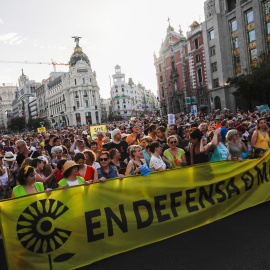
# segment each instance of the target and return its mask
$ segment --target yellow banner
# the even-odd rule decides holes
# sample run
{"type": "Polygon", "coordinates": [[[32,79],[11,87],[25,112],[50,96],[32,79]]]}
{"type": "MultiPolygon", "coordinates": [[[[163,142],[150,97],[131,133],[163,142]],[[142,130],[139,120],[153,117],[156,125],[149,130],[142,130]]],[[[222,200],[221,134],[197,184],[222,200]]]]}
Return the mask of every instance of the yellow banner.
{"type": "Polygon", "coordinates": [[[39,133],[46,132],[46,128],[44,127],[39,127],[41,128],[37,128],[37,130],[39,133]]]}
{"type": "Polygon", "coordinates": [[[97,132],[100,131],[107,132],[107,128],[106,125],[100,125],[98,126],[90,126],[90,129],[91,137],[95,137],[97,136],[97,132]]]}
{"type": "Polygon", "coordinates": [[[104,183],[98,183],[87,186],[80,186],[70,187],[66,190],[58,189],[48,194],[44,193],[29,195],[0,202],[1,212],[1,223],[4,243],[9,269],[47,269],[70,269],[89,264],[107,257],[155,242],[159,241],[220,219],[239,211],[263,202],[269,200],[270,192],[270,161],[270,150],[261,160],[227,161],[212,163],[206,163],[184,168],[167,171],[152,173],[146,177],[140,176],[134,176],[128,177],[123,180],[114,179],[104,183]]]}

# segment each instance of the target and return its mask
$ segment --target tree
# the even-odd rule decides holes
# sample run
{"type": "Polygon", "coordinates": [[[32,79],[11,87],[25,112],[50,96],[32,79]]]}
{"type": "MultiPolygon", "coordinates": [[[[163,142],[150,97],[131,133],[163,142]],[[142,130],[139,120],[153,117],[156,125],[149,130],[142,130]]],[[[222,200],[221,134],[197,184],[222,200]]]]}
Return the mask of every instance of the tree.
{"type": "Polygon", "coordinates": [[[254,103],[264,104],[269,103],[270,96],[269,92],[270,86],[270,55],[265,56],[265,54],[261,54],[257,62],[257,65],[252,66],[250,74],[242,74],[238,76],[228,78],[226,82],[235,87],[236,90],[233,94],[246,100],[250,103],[250,106],[253,110],[255,106],[254,103]]]}
{"type": "Polygon", "coordinates": [[[25,129],[25,118],[23,117],[17,117],[12,119],[11,118],[10,126],[9,124],[9,129],[16,131],[18,130],[21,131],[25,129]]]}

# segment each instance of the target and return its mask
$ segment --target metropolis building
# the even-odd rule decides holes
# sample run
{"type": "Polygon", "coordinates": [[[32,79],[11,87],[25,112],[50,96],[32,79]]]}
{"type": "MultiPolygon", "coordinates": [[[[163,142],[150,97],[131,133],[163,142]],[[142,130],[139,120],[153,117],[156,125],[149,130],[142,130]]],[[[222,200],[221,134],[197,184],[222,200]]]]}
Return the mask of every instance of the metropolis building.
{"type": "Polygon", "coordinates": [[[234,89],[225,83],[229,77],[250,73],[251,67],[257,64],[259,56],[263,54],[269,54],[270,46],[270,0],[263,1],[261,0],[208,0],[204,2],[205,16],[205,21],[203,24],[203,35],[206,63],[206,67],[208,82],[209,97],[212,109],[219,109],[228,108],[235,112],[236,106],[240,106],[245,109],[241,104],[240,100],[235,99],[233,95],[234,89]]]}
{"type": "Polygon", "coordinates": [[[92,70],[90,62],[87,56],[79,45],[79,40],[75,38],[76,46],[72,55],[71,56],[69,66],[69,71],[64,73],[57,77],[49,80],[45,87],[47,107],[47,117],[53,127],[64,126],[74,126],[87,124],[92,125],[101,123],[100,89],[97,83],[95,71],[92,70]]]}

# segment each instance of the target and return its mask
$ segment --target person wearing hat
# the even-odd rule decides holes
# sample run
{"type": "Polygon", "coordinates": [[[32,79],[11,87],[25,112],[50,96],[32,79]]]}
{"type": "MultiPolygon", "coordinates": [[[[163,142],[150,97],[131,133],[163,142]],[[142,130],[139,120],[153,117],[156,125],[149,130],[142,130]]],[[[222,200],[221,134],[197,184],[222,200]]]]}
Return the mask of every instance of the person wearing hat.
{"type": "Polygon", "coordinates": [[[77,164],[73,161],[66,161],[63,167],[63,170],[62,175],[64,178],[58,182],[58,186],[63,188],[66,189],[70,186],[72,186],[82,184],[89,185],[93,182],[92,180],[86,181],[85,181],[83,177],[81,177],[77,176],[79,171],[79,169],[83,166],[77,164]]]}
{"type": "Polygon", "coordinates": [[[223,118],[219,115],[217,115],[215,119],[216,129],[218,129],[222,127],[221,123],[222,119],[223,118]]]}
{"type": "Polygon", "coordinates": [[[129,145],[136,145],[139,143],[136,140],[136,138],[139,133],[139,127],[136,123],[133,127],[131,127],[132,132],[133,133],[128,136],[127,137],[126,141],[128,144],[129,145]]]}
{"type": "Polygon", "coordinates": [[[128,144],[126,141],[122,140],[122,135],[120,130],[118,129],[114,129],[111,134],[112,140],[111,142],[105,145],[104,144],[104,149],[105,147],[107,151],[109,151],[114,148],[118,150],[121,155],[120,161],[124,161],[128,156],[127,150],[128,148],[128,144]]]}
{"type": "Polygon", "coordinates": [[[14,187],[16,184],[17,165],[16,159],[16,155],[15,155],[11,152],[6,152],[4,157],[3,160],[4,161],[3,165],[9,169],[10,175],[10,187],[14,187]]]}

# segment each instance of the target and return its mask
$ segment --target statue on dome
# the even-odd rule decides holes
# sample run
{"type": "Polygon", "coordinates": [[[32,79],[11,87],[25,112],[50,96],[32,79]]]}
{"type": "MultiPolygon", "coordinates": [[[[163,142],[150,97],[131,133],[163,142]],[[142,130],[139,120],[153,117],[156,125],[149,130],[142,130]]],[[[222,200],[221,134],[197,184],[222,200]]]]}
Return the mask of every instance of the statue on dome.
{"type": "Polygon", "coordinates": [[[71,38],[74,38],[75,43],[76,41],[76,46],[79,46],[80,37],[81,38],[83,37],[81,37],[75,36],[71,38]]]}

